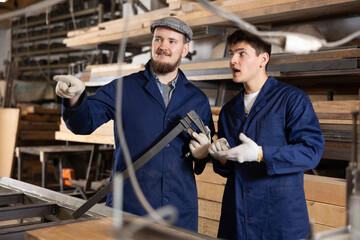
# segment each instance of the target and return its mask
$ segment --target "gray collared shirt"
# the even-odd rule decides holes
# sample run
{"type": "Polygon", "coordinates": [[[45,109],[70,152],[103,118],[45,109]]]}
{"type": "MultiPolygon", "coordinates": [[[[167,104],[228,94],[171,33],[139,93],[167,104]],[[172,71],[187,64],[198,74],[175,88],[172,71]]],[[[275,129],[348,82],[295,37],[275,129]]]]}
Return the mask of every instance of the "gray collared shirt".
{"type": "Polygon", "coordinates": [[[156,81],[157,84],[161,94],[162,94],[164,101],[166,107],[167,107],[170,101],[172,96],[175,89],[176,84],[178,79],[178,74],[176,77],[172,82],[171,80],[171,84],[165,84],[161,83],[158,77],[151,66],[150,67],[150,71],[152,75],[156,81]]]}

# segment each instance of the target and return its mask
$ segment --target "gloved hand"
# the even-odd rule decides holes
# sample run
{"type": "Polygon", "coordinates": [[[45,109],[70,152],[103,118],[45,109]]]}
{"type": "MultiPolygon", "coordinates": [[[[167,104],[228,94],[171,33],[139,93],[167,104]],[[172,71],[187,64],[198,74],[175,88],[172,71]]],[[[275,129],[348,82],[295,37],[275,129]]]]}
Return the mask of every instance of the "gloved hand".
{"type": "Polygon", "coordinates": [[[55,75],[52,79],[58,82],[55,91],[58,96],[62,98],[67,98],[71,99],[77,95],[81,95],[82,93],[85,89],[85,84],[79,79],[71,75],[55,75]]]}
{"type": "Polygon", "coordinates": [[[211,144],[211,137],[209,128],[206,125],[206,129],[208,130],[208,135],[206,135],[203,133],[199,133],[199,134],[195,132],[192,133],[192,136],[194,139],[190,141],[189,146],[191,153],[194,158],[199,159],[205,158],[208,154],[209,152],[209,148],[211,144]]]}
{"type": "Polygon", "coordinates": [[[240,133],[239,138],[243,143],[233,148],[229,148],[229,146],[226,139],[222,138],[213,143],[210,149],[210,153],[215,159],[222,160],[226,159],[228,160],[237,161],[241,163],[246,162],[259,161],[259,155],[261,148],[252,140],[242,133],[240,133]]]}
{"type": "Polygon", "coordinates": [[[224,138],[219,138],[221,139],[217,139],[214,143],[213,142],[209,150],[210,155],[216,159],[219,160],[222,165],[226,165],[225,164],[227,160],[225,158],[221,159],[220,156],[217,155],[217,151],[218,152],[224,151],[230,149],[230,147],[226,139],[224,138]]]}

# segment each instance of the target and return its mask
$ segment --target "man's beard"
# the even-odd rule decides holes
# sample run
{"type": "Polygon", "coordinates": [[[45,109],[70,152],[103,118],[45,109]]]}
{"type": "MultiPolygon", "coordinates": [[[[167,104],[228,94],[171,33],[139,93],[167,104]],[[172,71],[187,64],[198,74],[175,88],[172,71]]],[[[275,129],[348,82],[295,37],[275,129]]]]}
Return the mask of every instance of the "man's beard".
{"type": "Polygon", "coordinates": [[[181,58],[180,58],[174,63],[173,64],[169,63],[165,63],[159,62],[155,60],[152,58],[150,63],[152,67],[155,72],[156,73],[160,74],[164,74],[172,72],[176,70],[176,69],[180,64],[181,58]]]}

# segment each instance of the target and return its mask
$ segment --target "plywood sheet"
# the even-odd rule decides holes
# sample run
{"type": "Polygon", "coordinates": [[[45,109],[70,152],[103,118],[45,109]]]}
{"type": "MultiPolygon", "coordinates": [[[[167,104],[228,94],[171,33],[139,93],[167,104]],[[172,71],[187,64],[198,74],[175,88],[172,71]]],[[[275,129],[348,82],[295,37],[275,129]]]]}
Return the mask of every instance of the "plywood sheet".
{"type": "Polygon", "coordinates": [[[19,120],[20,110],[16,108],[0,108],[0,176],[11,177],[11,173],[13,162],[14,151],[15,147],[19,120]]]}

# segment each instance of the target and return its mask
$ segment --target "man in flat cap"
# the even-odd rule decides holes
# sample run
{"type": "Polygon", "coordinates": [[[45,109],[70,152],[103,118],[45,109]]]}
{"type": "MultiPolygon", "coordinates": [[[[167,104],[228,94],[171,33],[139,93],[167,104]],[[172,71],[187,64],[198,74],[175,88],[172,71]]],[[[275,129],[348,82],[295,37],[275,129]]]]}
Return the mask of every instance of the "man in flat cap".
{"type": "MultiPolygon", "coordinates": [[[[189,43],[192,38],[192,30],[182,21],[172,16],[152,22],[150,29],[153,35],[151,47],[151,60],[146,64],[145,70],[123,77],[122,108],[122,119],[125,136],[133,162],[155,144],[178,123],[180,119],[193,109],[213,133],[213,128],[212,116],[207,96],[190,82],[179,68],[181,58],[187,56],[189,49],[189,43]]],[[[198,226],[198,207],[197,192],[194,173],[200,174],[203,170],[208,159],[208,151],[211,137],[202,133],[193,135],[194,141],[187,133],[181,133],[147,163],[135,173],[146,198],[155,209],[169,204],[175,206],[179,215],[176,225],[187,229],[196,231],[198,226]],[[187,151],[191,151],[192,155],[186,157],[187,151]]],[[[62,116],[68,128],[75,134],[90,134],[97,128],[115,117],[115,104],[117,79],[99,88],[95,95],[89,96],[84,92],[85,86],[81,80],[69,75],[59,75],[54,77],[57,82],[56,92],[63,100],[62,116]]],[[[123,206],[124,211],[139,215],[145,215],[146,212],[136,197],[130,182],[127,179],[124,183],[123,206]]],[[[116,126],[114,132],[116,145],[114,171],[121,172],[127,168],[118,140],[116,126]]],[[[107,198],[107,206],[112,206],[113,195],[109,194],[107,198]]]]}

